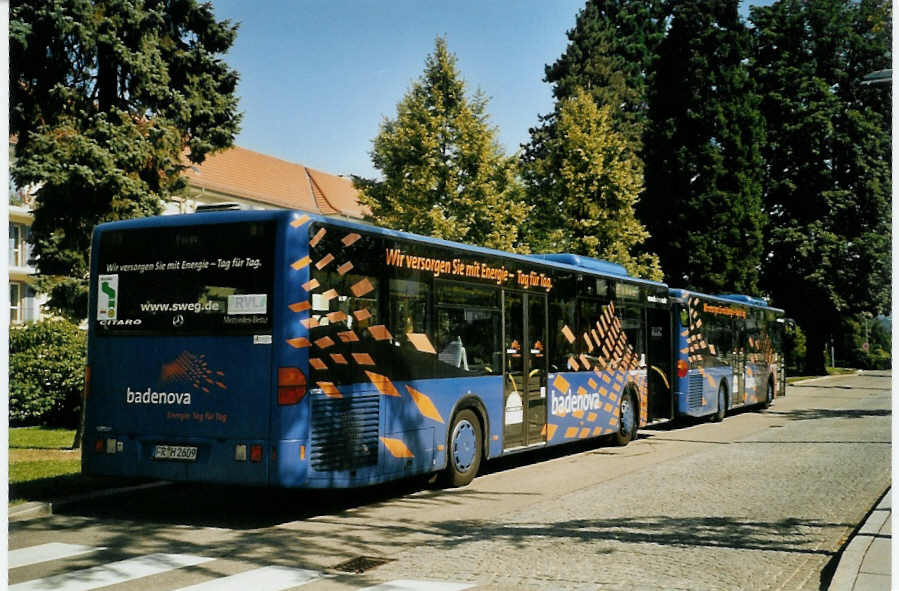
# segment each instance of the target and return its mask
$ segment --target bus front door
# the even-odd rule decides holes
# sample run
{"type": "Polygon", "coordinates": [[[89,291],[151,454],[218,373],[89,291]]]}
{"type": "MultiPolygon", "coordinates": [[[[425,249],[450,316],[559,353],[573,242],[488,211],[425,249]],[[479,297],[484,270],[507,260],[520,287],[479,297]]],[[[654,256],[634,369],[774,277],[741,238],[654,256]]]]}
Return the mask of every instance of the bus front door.
{"type": "Polygon", "coordinates": [[[504,450],[534,445],[545,442],[547,360],[545,349],[545,340],[547,317],[547,295],[508,291],[504,291],[504,348],[505,352],[504,373],[504,450]]]}

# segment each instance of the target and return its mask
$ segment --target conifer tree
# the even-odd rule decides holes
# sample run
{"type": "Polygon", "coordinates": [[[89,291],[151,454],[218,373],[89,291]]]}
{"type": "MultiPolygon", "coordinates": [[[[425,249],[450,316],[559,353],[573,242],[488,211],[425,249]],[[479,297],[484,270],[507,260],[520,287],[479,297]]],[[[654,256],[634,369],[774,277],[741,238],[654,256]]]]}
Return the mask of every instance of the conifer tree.
{"type": "Polygon", "coordinates": [[[760,145],[764,138],[763,121],[758,110],[759,99],[744,61],[749,53],[749,33],[738,17],[738,0],[687,0],[674,6],[670,28],[659,49],[650,94],[650,125],[646,141],[646,191],[638,213],[652,235],[648,246],[659,253],[668,283],[713,293],[730,292],[757,294],[764,224],[762,205],[762,164],[760,145]]]}
{"type": "Polygon", "coordinates": [[[197,164],[209,153],[230,145],[240,125],[235,92],[238,75],[220,59],[235,40],[236,28],[227,21],[215,21],[210,4],[199,4],[194,0],[13,0],[10,7],[10,132],[16,136],[15,159],[10,175],[17,186],[37,188],[32,237],[40,286],[50,293],[49,306],[77,320],[86,315],[88,256],[92,227],[101,222],[157,213],[163,200],[182,185],[183,155],[197,164]]]}
{"type": "Polygon", "coordinates": [[[636,2],[628,0],[588,0],[577,16],[575,26],[567,34],[569,42],[564,53],[552,64],[546,66],[544,80],[553,85],[553,96],[558,100],[573,96],[579,89],[589,91],[599,106],[611,105],[616,130],[625,134],[625,138],[635,149],[639,149],[647,116],[647,84],[652,65],[656,58],[658,45],[664,37],[667,16],[664,3],[659,0],[636,2]]]}
{"type": "Polygon", "coordinates": [[[383,176],[378,180],[356,179],[362,201],[370,207],[374,221],[391,228],[512,251],[527,251],[519,229],[529,212],[516,171],[515,159],[504,156],[486,114],[487,99],[479,92],[469,99],[456,65],[457,59],[448,51],[446,40],[438,36],[433,54],[427,56],[424,72],[398,104],[396,118],[383,120],[371,153],[373,165],[383,176]]]}
{"type": "Polygon", "coordinates": [[[755,41],[754,64],[763,98],[761,109],[768,123],[768,138],[764,151],[766,161],[765,204],[771,223],[767,239],[763,281],[777,303],[795,317],[807,336],[806,363],[808,372],[824,373],[824,349],[846,316],[866,312],[875,315],[888,309],[890,276],[890,154],[888,88],[863,88],[860,84],[865,73],[888,67],[890,59],[890,4],[883,0],[817,0],[813,2],[781,0],[770,6],[751,9],[755,41]]]}

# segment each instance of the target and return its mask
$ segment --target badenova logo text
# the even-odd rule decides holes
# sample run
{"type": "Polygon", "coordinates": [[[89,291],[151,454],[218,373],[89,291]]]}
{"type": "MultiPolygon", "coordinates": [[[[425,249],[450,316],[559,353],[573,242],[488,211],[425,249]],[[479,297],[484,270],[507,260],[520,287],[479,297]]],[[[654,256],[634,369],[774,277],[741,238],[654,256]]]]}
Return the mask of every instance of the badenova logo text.
{"type": "Polygon", "coordinates": [[[601,406],[600,396],[597,392],[580,395],[569,393],[561,396],[554,394],[552,398],[551,410],[551,414],[563,417],[570,413],[578,411],[594,411],[599,410],[601,406]]]}
{"type": "Polygon", "coordinates": [[[169,405],[173,404],[182,405],[191,405],[191,394],[188,392],[175,393],[177,392],[160,392],[152,391],[150,387],[143,391],[133,391],[128,386],[125,396],[125,403],[130,404],[141,405],[145,404],[150,405],[169,405]]]}

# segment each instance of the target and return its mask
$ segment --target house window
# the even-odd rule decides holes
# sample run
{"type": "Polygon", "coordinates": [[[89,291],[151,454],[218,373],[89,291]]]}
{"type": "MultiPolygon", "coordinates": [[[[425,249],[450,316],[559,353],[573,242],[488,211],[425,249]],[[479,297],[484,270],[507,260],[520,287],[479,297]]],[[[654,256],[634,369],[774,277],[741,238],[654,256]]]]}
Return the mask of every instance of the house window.
{"type": "Polygon", "coordinates": [[[9,265],[12,267],[23,267],[27,265],[26,256],[26,236],[27,230],[24,224],[10,222],[9,225],[9,265]]]}
{"type": "Polygon", "coordinates": [[[24,295],[25,289],[23,283],[10,281],[9,285],[10,289],[10,324],[22,324],[24,317],[24,295]]]}

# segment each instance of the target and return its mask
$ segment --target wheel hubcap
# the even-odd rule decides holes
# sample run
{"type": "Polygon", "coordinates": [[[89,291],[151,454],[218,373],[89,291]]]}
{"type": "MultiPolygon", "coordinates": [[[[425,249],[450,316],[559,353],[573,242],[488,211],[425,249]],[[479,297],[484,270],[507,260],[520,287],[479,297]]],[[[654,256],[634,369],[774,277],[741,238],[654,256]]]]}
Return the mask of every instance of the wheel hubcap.
{"type": "Polygon", "coordinates": [[[635,423],[635,419],[630,396],[626,396],[622,399],[620,412],[621,416],[620,420],[621,422],[621,433],[628,434],[633,432],[635,423]]]}
{"type": "Polygon", "coordinates": [[[459,472],[465,472],[470,469],[474,461],[476,452],[476,440],[474,428],[470,422],[466,420],[462,420],[456,426],[452,435],[452,457],[454,465],[459,472]]]}

